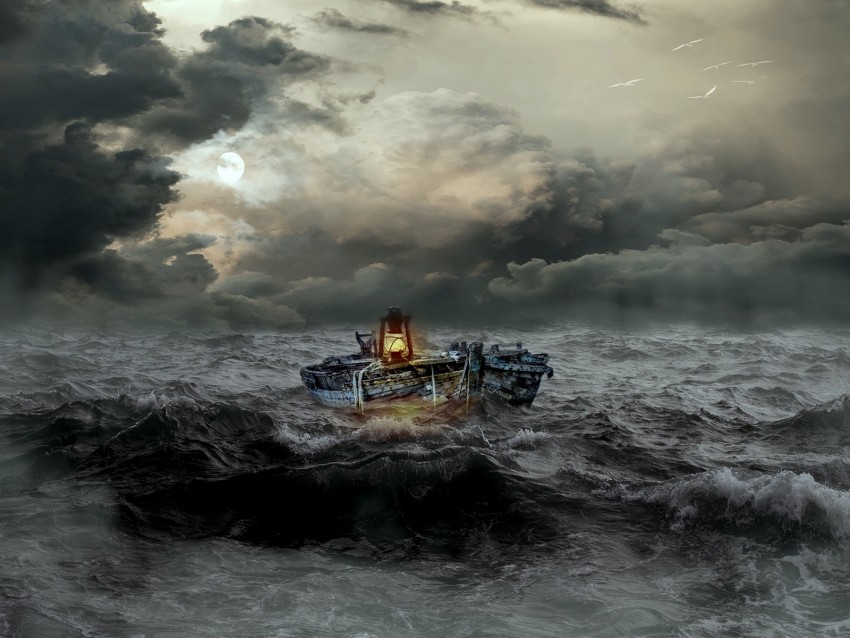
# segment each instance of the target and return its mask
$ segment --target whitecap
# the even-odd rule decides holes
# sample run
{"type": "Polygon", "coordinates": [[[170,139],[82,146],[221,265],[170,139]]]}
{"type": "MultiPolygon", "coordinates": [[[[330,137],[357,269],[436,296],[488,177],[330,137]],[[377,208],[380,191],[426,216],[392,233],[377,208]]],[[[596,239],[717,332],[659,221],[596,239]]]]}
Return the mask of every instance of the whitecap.
{"type": "Polygon", "coordinates": [[[342,440],[339,436],[328,434],[312,434],[308,432],[302,432],[291,429],[288,425],[282,425],[275,434],[274,438],[277,442],[285,445],[297,452],[305,455],[318,453],[326,450],[337,444],[342,440]]]}
{"type": "Polygon", "coordinates": [[[545,431],[535,431],[530,428],[520,428],[516,434],[506,439],[501,444],[508,449],[532,449],[537,447],[547,441],[551,440],[552,435],[545,431]]]}
{"type": "Polygon", "coordinates": [[[808,473],[798,474],[787,470],[771,475],[744,475],[727,468],[702,473],[633,492],[626,485],[610,488],[602,493],[608,497],[665,505],[673,514],[672,529],[681,529],[691,522],[718,515],[725,519],[741,525],[751,524],[757,517],[774,516],[785,522],[813,526],[825,525],[834,538],[842,540],[850,539],[850,493],[820,484],[808,473]]]}
{"type": "Polygon", "coordinates": [[[441,424],[423,424],[409,417],[395,417],[377,416],[369,419],[366,424],[355,431],[355,437],[361,440],[372,441],[386,441],[415,440],[432,437],[444,431],[448,426],[441,424]]]}

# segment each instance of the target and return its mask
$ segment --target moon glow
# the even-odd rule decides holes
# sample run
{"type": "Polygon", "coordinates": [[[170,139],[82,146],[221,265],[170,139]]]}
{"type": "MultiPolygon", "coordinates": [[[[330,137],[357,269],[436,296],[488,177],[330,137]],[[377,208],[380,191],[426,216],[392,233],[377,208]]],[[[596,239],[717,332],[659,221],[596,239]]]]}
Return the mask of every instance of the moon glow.
{"type": "Polygon", "coordinates": [[[245,169],[245,164],[240,155],[234,152],[225,152],[218,158],[217,171],[218,175],[221,180],[229,184],[234,184],[239,181],[243,174],[245,169]]]}

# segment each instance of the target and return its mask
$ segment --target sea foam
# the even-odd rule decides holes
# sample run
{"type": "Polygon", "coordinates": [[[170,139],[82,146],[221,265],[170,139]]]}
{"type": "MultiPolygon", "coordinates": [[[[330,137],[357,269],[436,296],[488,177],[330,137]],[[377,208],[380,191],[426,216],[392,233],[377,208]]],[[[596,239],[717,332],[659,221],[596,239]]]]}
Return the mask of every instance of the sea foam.
{"type": "Polygon", "coordinates": [[[850,493],[820,484],[808,473],[799,474],[786,470],[770,475],[750,475],[723,468],[667,482],[660,485],[635,491],[622,487],[607,490],[607,494],[629,501],[638,501],[666,506],[673,514],[672,528],[680,530],[695,522],[705,522],[716,516],[744,527],[766,517],[778,519],[783,524],[795,524],[810,527],[825,527],[836,540],[850,541],[850,493]]]}

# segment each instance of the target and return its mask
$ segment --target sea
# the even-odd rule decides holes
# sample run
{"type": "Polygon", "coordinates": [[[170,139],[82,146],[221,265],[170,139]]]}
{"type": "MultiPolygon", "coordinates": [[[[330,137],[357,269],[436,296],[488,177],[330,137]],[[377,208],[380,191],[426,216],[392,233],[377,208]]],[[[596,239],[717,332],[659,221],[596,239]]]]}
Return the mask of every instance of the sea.
{"type": "Polygon", "coordinates": [[[114,332],[5,328],[0,346],[0,635],[19,638],[380,637],[850,636],[850,330],[839,328],[724,328],[690,324],[639,325],[563,322],[520,328],[424,326],[423,348],[445,349],[453,339],[514,344],[550,354],[554,378],[544,379],[533,406],[400,404],[361,412],[317,405],[300,383],[299,368],[333,354],[356,352],[354,330],[364,326],[331,326],[251,333],[114,332]]]}

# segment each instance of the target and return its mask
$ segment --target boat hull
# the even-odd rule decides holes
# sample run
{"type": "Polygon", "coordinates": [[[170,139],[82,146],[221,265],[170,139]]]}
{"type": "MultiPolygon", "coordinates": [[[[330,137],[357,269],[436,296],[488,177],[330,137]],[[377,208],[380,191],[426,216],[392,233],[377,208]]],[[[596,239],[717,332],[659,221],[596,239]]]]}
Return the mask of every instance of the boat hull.
{"type": "MultiPolygon", "coordinates": [[[[449,400],[465,400],[469,393],[465,383],[465,358],[429,360],[399,365],[377,365],[370,359],[354,359],[333,364],[320,364],[302,368],[301,377],[310,394],[321,404],[336,407],[354,407],[368,403],[381,403],[401,399],[409,399],[440,403],[449,400]]],[[[480,388],[473,396],[483,395],[492,397],[513,405],[530,405],[536,397],[543,375],[551,376],[552,370],[539,359],[542,355],[516,354],[484,355],[480,388]],[[536,356],[538,360],[528,359],[536,356]]]]}
{"type": "Polygon", "coordinates": [[[518,350],[513,352],[485,354],[482,381],[482,393],[499,399],[513,405],[530,405],[536,397],[543,376],[551,377],[553,372],[547,364],[549,355],[543,354],[530,354],[522,350],[518,350]]]}
{"type": "Polygon", "coordinates": [[[462,380],[464,364],[463,360],[446,359],[432,360],[427,359],[403,364],[377,365],[372,360],[350,361],[343,365],[330,367],[326,363],[302,368],[301,377],[310,394],[321,404],[337,407],[352,407],[366,403],[380,403],[400,399],[420,399],[424,401],[442,402],[457,395],[462,380]]]}

